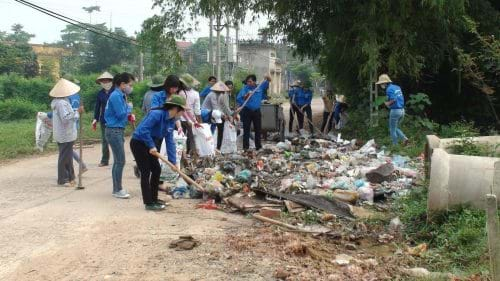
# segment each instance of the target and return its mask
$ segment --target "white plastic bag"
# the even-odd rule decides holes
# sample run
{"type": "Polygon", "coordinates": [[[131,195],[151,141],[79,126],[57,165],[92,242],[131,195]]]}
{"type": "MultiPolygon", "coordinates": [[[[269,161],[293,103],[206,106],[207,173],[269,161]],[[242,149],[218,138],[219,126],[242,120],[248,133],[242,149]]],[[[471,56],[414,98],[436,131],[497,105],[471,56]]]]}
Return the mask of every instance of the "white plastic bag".
{"type": "Polygon", "coordinates": [[[46,144],[52,133],[52,129],[51,125],[52,123],[50,119],[45,112],[38,112],[37,114],[36,127],[35,133],[36,143],[36,148],[40,150],[38,151],[43,151],[44,148],[46,144]]]}
{"type": "Polygon", "coordinates": [[[214,143],[214,139],[211,133],[210,126],[209,124],[201,124],[203,128],[193,128],[194,140],[195,140],[196,148],[200,157],[212,156],[215,154],[214,143]]]}
{"type": "Polygon", "coordinates": [[[236,127],[229,122],[225,122],[224,127],[222,144],[221,149],[221,153],[224,154],[236,153],[237,151],[237,134],[236,127]]]}

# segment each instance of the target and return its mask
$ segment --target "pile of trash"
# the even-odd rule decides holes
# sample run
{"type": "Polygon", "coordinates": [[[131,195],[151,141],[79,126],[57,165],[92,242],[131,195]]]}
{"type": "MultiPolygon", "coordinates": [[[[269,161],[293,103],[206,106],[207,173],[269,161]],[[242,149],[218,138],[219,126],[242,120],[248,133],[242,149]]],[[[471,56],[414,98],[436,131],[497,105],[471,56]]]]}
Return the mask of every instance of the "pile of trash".
{"type": "Polygon", "coordinates": [[[202,198],[211,204],[204,203],[200,208],[227,208],[246,213],[260,212],[265,217],[278,217],[282,210],[287,209],[289,213],[301,212],[311,208],[343,218],[350,219],[355,217],[355,206],[368,205],[383,201],[388,198],[406,193],[420,176],[418,172],[422,164],[400,155],[389,156],[383,147],[378,149],[374,139],[361,146],[356,140],[339,142],[317,139],[295,138],[289,141],[267,144],[257,153],[237,153],[200,159],[191,167],[185,167],[191,177],[206,189],[204,194],[188,186],[184,180],[178,179],[174,173],[168,174],[162,179],[170,182],[172,198],[202,198]]]}

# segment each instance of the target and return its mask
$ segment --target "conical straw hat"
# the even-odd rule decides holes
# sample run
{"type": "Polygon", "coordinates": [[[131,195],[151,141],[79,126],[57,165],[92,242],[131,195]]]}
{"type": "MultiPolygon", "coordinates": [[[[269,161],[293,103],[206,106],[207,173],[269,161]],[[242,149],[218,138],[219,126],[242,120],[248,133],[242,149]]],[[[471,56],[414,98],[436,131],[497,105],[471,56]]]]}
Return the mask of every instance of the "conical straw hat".
{"type": "Polygon", "coordinates": [[[220,92],[227,92],[231,90],[222,82],[220,81],[218,82],[211,87],[210,90],[220,92]]]}
{"type": "Polygon", "coordinates": [[[80,91],[80,87],[77,85],[65,79],[61,78],[55,85],[52,89],[49,94],[49,96],[57,98],[67,97],[77,93],[80,91]]]}

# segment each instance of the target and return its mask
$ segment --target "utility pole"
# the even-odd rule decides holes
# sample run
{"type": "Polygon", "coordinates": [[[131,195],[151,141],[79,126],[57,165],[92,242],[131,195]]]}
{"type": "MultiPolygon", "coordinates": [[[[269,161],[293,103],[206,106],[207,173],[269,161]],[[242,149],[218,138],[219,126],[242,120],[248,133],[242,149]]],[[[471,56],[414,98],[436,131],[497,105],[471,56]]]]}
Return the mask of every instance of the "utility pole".
{"type": "Polygon", "coordinates": [[[230,29],[229,31],[230,25],[229,16],[226,15],[226,41],[226,68],[227,66],[226,74],[225,76],[230,79],[232,79],[231,63],[232,59],[232,58],[229,57],[232,56],[232,49],[230,52],[230,48],[232,48],[232,45],[230,41],[230,29]]]}
{"type": "Polygon", "coordinates": [[[139,81],[143,81],[144,79],[144,53],[141,51],[139,55],[139,81]]]}
{"type": "Polygon", "coordinates": [[[209,34],[209,60],[210,66],[212,69],[212,76],[214,73],[214,69],[213,50],[213,16],[210,16],[209,27],[210,27],[209,34]]]}
{"type": "Polygon", "coordinates": [[[236,68],[238,67],[239,59],[239,22],[236,22],[235,25],[235,29],[236,51],[236,61],[234,65],[234,68],[236,68]]]}
{"type": "Polygon", "coordinates": [[[216,36],[217,40],[216,51],[216,57],[217,73],[216,75],[218,82],[221,78],[221,63],[220,58],[221,60],[220,38],[220,34],[223,28],[224,28],[221,24],[221,14],[218,14],[216,20],[217,21],[216,28],[215,28],[217,33],[216,36]]]}

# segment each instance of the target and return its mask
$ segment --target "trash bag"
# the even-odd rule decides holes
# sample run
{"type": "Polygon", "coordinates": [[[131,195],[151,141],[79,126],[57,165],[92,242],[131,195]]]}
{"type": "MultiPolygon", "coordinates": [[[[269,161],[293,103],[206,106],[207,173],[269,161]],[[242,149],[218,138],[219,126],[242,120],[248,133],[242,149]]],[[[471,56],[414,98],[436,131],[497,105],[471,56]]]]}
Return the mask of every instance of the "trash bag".
{"type": "Polygon", "coordinates": [[[36,125],[35,136],[36,140],[36,144],[35,144],[37,149],[42,152],[52,133],[52,123],[50,119],[45,112],[38,112],[37,115],[36,125]]]}
{"type": "Polygon", "coordinates": [[[214,139],[211,133],[209,124],[201,124],[203,128],[193,128],[193,132],[196,146],[196,148],[200,157],[213,156],[215,152],[214,145],[214,139]]]}
{"type": "Polygon", "coordinates": [[[237,151],[237,136],[236,127],[229,122],[225,122],[224,125],[223,137],[221,149],[221,153],[224,154],[229,154],[236,153],[237,151]]]}
{"type": "MultiPolygon", "coordinates": [[[[180,165],[182,158],[182,154],[186,147],[187,138],[184,134],[180,135],[177,131],[173,131],[173,138],[176,145],[176,153],[177,165],[180,169],[180,165]]],[[[164,138],[160,149],[160,154],[167,156],[167,152],[165,140],[164,138]]],[[[161,165],[163,162],[159,160],[161,165]]]]}

